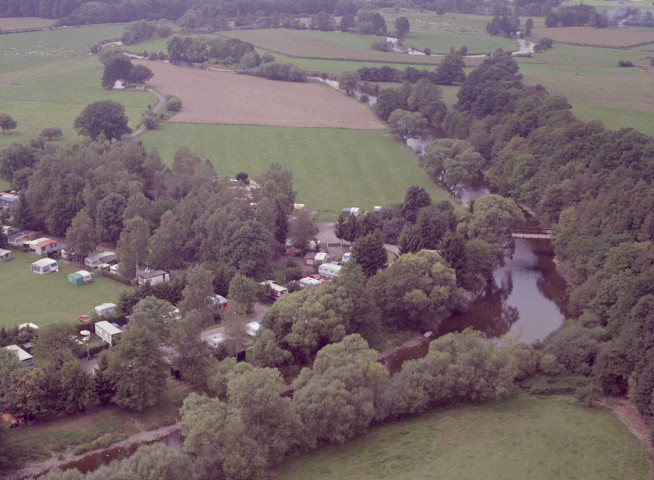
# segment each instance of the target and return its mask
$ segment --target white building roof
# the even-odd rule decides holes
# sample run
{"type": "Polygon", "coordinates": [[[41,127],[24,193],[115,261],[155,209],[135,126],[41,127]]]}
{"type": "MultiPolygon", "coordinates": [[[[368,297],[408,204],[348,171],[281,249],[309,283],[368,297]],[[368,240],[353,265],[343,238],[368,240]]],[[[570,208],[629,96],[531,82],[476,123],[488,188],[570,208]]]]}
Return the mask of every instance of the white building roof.
{"type": "Polygon", "coordinates": [[[13,351],[18,357],[21,362],[28,360],[33,358],[33,356],[18,346],[16,345],[10,345],[3,348],[7,349],[5,350],[13,351]]]}
{"type": "Polygon", "coordinates": [[[44,258],[32,263],[32,265],[35,265],[41,268],[50,265],[55,265],[58,263],[54,260],[49,258],[44,258]]]}
{"type": "Polygon", "coordinates": [[[0,248],[0,256],[6,255],[7,253],[11,253],[11,251],[9,250],[4,249],[0,248]]]}
{"type": "Polygon", "coordinates": [[[325,252],[317,252],[315,256],[315,261],[325,262],[323,261],[325,261],[327,257],[327,253],[325,252]]]}
{"type": "Polygon", "coordinates": [[[95,324],[95,329],[99,328],[103,330],[109,334],[109,335],[113,335],[118,334],[122,332],[119,328],[115,327],[114,325],[107,321],[100,321],[95,324]]]}
{"type": "Polygon", "coordinates": [[[247,334],[254,337],[260,328],[260,324],[256,322],[252,322],[245,325],[245,329],[247,334]]]}
{"type": "Polygon", "coordinates": [[[268,280],[260,283],[262,284],[260,285],[267,285],[271,287],[274,291],[278,292],[287,291],[288,289],[275,283],[273,280],[268,280]]]}

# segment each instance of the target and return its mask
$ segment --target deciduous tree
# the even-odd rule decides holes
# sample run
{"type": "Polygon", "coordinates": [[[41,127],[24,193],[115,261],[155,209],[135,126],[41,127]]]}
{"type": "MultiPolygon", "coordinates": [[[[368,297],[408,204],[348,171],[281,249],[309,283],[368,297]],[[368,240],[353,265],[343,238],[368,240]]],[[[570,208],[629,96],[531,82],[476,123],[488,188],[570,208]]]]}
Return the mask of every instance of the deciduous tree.
{"type": "Polygon", "coordinates": [[[93,103],[84,108],[79,117],[76,118],[73,125],[78,131],[80,135],[88,136],[95,141],[102,133],[110,142],[114,139],[118,139],[124,135],[130,134],[133,131],[127,126],[128,121],[123,105],[110,100],[106,100],[93,103]]]}
{"type": "Polygon", "coordinates": [[[98,236],[92,220],[84,208],[75,217],[72,221],[71,225],[66,231],[66,247],[69,257],[76,262],[83,263],[84,258],[89,254],[94,251],[98,241],[98,236]]]}
{"type": "Polygon", "coordinates": [[[17,123],[9,114],[5,113],[0,113],[0,130],[1,128],[3,133],[8,130],[12,130],[16,128],[17,127],[17,123]]]}
{"type": "Polygon", "coordinates": [[[150,236],[148,223],[139,216],[137,216],[125,222],[125,227],[122,231],[117,245],[117,252],[120,263],[119,270],[122,275],[130,279],[135,277],[137,268],[145,263],[147,256],[147,248],[150,236]]]}

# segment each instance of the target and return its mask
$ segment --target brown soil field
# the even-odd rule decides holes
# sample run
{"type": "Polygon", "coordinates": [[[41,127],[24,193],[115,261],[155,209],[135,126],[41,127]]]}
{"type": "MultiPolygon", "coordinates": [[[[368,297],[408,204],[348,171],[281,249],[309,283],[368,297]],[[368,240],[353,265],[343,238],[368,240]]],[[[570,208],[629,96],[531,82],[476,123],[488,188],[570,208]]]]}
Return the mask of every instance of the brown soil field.
{"type": "MultiPolygon", "coordinates": [[[[334,60],[359,61],[429,65],[437,65],[442,60],[443,56],[432,56],[412,55],[372,50],[350,47],[309,35],[301,31],[282,29],[258,29],[254,30],[245,30],[220,32],[220,35],[240,39],[251,43],[258,47],[267,49],[273,52],[293,57],[302,58],[334,60]]],[[[379,38],[371,37],[371,43],[379,38]]]]}
{"type": "Polygon", "coordinates": [[[182,111],[172,118],[171,122],[192,123],[282,126],[360,129],[385,129],[384,125],[376,118],[367,106],[326,86],[313,84],[274,81],[256,77],[216,71],[187,69],[160,62],[139,61],[155,73],[149,84],[156,90],[181,97],[183,104],[182,111]]]}
{"type": "Polygon", "coordinates": [[[618,47],[616,48],[629,47],[649,43],[654,43],[654,32],[621,30],[606,28],[598,29],[590,27],[559,27],[555,28],[537,28],[532,30],[535,35],[540,38],[547,37],[552,39],[556,42],[583,45],[606,47],[618,47]]]}
{"type": "Polygon", "coordinates": [[[36,28],[41,28],[48,27],[54,24],[57,20],[53,19],[49,19],[34,17],[11,17],[7,18],[0,18],[0,30],[6,31],[36,28]]]}

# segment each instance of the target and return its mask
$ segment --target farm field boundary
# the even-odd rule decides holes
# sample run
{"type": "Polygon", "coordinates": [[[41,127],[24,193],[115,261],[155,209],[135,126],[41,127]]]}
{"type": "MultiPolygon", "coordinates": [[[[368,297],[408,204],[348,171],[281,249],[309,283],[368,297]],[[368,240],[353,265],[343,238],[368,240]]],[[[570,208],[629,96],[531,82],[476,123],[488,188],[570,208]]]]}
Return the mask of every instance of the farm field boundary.
{"type": "Polygon", "coordinates": [[[603,28],[599,29],[590,27],[559,27],[555,28],[538,28],[533,30],[533,34],[540,38],[547,37],[559,43],[582,46],[620,48],[634,48],[654,43],[654,32],[626,30],[620,30],[608,28],[603,28]]]}
{"type": "Polygon", "coordinates": [[[314,84],[274,81],[257,77],[207,70],[186,69],[161,62],[140,61],[154,72],[154,76],[149,83],[154,89],[181,97],[183,104],[182,111],[170,120],[175,123],[197,123],[247,125],[260,125],[325,128],[376,129],[385,128],[366,105],[324,86],[314,84]]]}
{"type": "Polygon", "coordinates": [[[138,138],[148,148],[158,149],[164,162],[171,166],[176,150],[185,145],[202,159],[209,159],[214,165],[219,178],[232,177],[242,170],[254,178],[267,169],[271,163],[276,162],[289,167],[293,173],[293,185],[297,192],[296,201],[319,213],[318,221],[335,221],[342,208],[355,205],[364,210],[371,210],[374,205],[388,205],[402,202],[408,186],[419,185],[429,192],[434,202],[451,198],[434,184],[419,166],[412,151],[379,130],[366,130],[217,125],[197,125],[168,123],[160,125],[158,130],[146,132],[138,138]]]}

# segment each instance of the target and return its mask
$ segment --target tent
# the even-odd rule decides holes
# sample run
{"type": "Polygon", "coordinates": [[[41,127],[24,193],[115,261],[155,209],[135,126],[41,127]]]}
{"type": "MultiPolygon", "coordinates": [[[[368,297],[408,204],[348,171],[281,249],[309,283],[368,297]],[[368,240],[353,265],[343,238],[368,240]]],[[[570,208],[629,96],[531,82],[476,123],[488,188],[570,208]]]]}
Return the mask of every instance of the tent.
{"type": "Polygon", "coordinates": [[[91,282],[91,274],[87,271],[82,270],[72,273],[67,276],[68,282],[75,286],[79,286],[84,285],[91,282]]]}

